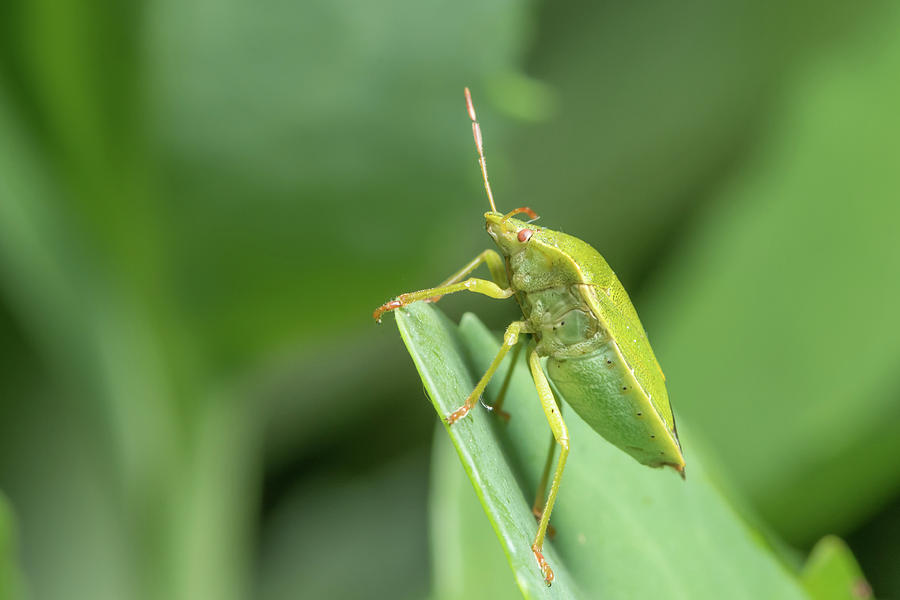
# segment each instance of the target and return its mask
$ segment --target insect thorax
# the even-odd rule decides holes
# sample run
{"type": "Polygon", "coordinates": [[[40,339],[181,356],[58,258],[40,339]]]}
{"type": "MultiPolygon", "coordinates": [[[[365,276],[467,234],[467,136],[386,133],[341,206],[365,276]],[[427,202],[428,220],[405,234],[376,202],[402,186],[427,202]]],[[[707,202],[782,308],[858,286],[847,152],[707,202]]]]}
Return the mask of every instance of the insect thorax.
{"type": "Polygon", "coordinates": [[[571,284],[520,294],[523,313],[534,331],[538,353],[543,356],[552,356],[559,359],[574,358],[591,354],[602,348],[609,339],[608,334],[583,300],[578,289],[579,284],[571,284]]]}
{"type": "Polygon", "coordinates": [[[572,267],[571,262],[554,253],[545,251],[533,245],[528,245],[517,252],[506,255],[512,285],[525,317],[534,332],[538,353],[543,356],[552,356],[560,359],[573,358],[590,354],[600,349],[609,339],[609,335],[586,303],[581,293],[582,282],[578,273],[572,267]]]}

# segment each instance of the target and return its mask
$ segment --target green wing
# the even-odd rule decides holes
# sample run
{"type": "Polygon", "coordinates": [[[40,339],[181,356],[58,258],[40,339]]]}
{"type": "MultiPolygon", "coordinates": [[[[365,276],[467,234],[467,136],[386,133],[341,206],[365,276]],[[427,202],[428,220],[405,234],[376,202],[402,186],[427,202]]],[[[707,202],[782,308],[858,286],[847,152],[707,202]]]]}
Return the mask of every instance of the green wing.
{"type": "Polygon", "coordinates": [[[583,296],[593,312],[608,330],[618,346],[624,360],[632,371],[636,380],[660,417],[677,441],[677,432],[665,385],[665,378],[651,347],[645,331],[622,285],[616,280],[615,285],[607,287],[594,286],[584,286],[582,290],[583,296]]]}
{"type": "Polygon", "coordinates": [[[625,361],[633,371],[634,377],[677,442],[677,433],[665,386],[665,378],[635,309],[626,291],[604,258],[592,247],[582,240],[560,232],[545,230],[547,234],[544,238],[564,255],[570,257],[573,266],[580,271],[583,297],[596,317],[601,321],[616,342],[625,361]]]}

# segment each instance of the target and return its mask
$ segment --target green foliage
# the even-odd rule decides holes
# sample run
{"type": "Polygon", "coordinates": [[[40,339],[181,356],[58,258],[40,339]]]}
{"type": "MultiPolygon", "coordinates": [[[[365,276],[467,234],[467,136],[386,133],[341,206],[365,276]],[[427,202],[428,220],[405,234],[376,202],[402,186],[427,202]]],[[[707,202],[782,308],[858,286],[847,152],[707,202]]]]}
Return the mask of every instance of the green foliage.
{"type": "MultiPolygon", "coordinates": [[[[444,427],[437,425],[432,454],[431,492],[430,497],[430,543],[433,577],[432,600],[463,600],[480,597],[502,600],[517,600],[523,597],[510,568],[504,549],[505,545],[499,542],[496,533],[461,463],[460,458],[444,427]]],[[[465,377],[471,376],[465,371],[465,377]]]]}
{"type": "MultiPolygon", "coordinates": [[[[558,575],[551,588],[546,588],[529,548],[537,526],[529,506],[545,457],[549,431],[524,360],[517,364],[506,407],[513,415],[508,425],[479,408],[448,430],[465,469],[503,546],[519,587],[527,598],[585,597],[804,598],[800,585],[727,504],[704,469],[701,454],[693,445],[689,427],[685,427],[684,444],[689,461],[687,482],[673,473],[645,468],[606,442],[569,410],[565,416],[573,443],[553,521],[558,533],[546,555],[558,575]]],[[[499,342],[474,315],[466,315],[457,330],[434,307],[418,302],[397,314],[398,326],[439,415],[445,415],[458,406],[499,349],[499,342]]],[[[463,541],[455,551],[460,558],[435,565],[448,589],[439,589],[437,597],[462,597],[451,586],[453,579],[460,576],[468,589],[497,576],[492,562],[467,561],[468,551],[485,552],[464,542],[478,538],[467,529],[485,526],[483,519],[471,518],[456,523],[463,541]],[[460,574],[453,571],[463,560],[467,563],[460,574]]],[[[457,491],[452,500],[465,504],[461,496],[472,492],[450,482],[461,472],[443,460],[436,474],[436,490],[457,491]]],[[[498,389],[501,379],[495,378],[487,397],[498,389]]]]}
{"type": "Polygon", "coordinates": [[[0,494],[0,600],[15,600],[24,597],[23,584],[19,568],[16,544],[16,538],[12,516],[8,503],[4,496],[0,494]]]}
{"type": "Polygon", "coordinates": [[[810,595],[817,600],[866,600],[873,597],[872,591],[852,553],[843,541],[833,536],[826,536],[815,545],[802,573],[803,583],[810,595]]]}
{"type": "MultiPolygon", "coordinates": [[[[476,484],[476,490],[503,545],[518,585],[526,597],[576,597],[571,579],[561,564],[556,567],[557,583],[549,594],[530,548],[536,526],[530,508],[522,497],[511,468],[503,458],[502,450],[490,433],[490,421],[483,418],[465,419],[460,426],[449,428],[450,436],[459,452],[467,472],[476,484]]],[[[453,410],[476,384],[465,364],[460,339],[451,323],[428,306],[418,303],[399,313],[397,319],[401,334],[416,364],[428,394],[440,415],[446,415],[453,410]]],[[[558,565],[557,554],[548,547],[546,557],[551,564],[558,565]]]]}
{"type": "MultiPolygon", "coordinates": [[[[304,596],[305,586],[338,597],[420,597],[431,581],[448,596],[518,593],[508,577],[491,588],[475,568],[504,559],[499,544],[471,550],[489,528],[469,489],[440,473],[457,466],[437,447],[430,505],[434,572],[428,573],[425,497],[433,417],[396,333],[370,324],[371,309],[396,293],[434,284],[486,246],[480,217],[486,206],[460,90],[469,84],[478,104],[495,194],[502,209],[530,204],[548,225],[587,240],[605,255],[633,297],[668,376],[673,407],[691,426],[692,449],[707,448],[705,465],[768,533],[804,547],[823,535],[876,527],[897,497],[897,396],[897,203],[897,10],[891,2],[804,2],[560,3],[499,0],[424,4],[413,0],[225,2],[73,0],[10,0],[0,4],[0,482],[16,517],[14,545],[36,600],[239,598],[258,590],[268,598],[304,596]],[[355,581],[332,568],[364,562],[355,581]],[[443,571],[452,560],[472,575],[443,571]],[[463,546],[473,562],[451,557],[463,546]],[[450,526],[454,514],[473,529],[450,526]]],[[[848,539],[881,596],[898,596],[896,527],[848,539]]],[[[514,318],[513,307],[476,298],[447,297],[440,306],[452,316],[471,309],[497,330],[514,318]]],[[[513,464],[517,498],[529,498],[535,473],[513,464]]],[[[579,580],[582,574],[560,540],[558,560],[579,580]]],[[[564,482],[559,514],[579,503],[564,482]]]]}
{"type": "Polygon", "coordinates": [[[646,318],[663,368],[673,375],[669,391],[675,405],[717,449],[730,477],[772,526],[794,543],[810,544],[825,531],[848,531],[900,487],[900,472],[883,466],[900,456],[897,361],[900,354],[900,338],[882,333],[900,329],[900,279],[888,274],[900,271],[900,250],[895,233],[900,217],[900,174],[894,157],[900,155],[900,135],[884,135],[885,128],[897,129],[900,83],[890,75],[900,69],[900,11],[893,10],[881,25],[851,38],[839,51],[825,54],[788,88],[752,159],[719,194],[719,201],[694,225],[680,252],[648,295],[646,318]]]}

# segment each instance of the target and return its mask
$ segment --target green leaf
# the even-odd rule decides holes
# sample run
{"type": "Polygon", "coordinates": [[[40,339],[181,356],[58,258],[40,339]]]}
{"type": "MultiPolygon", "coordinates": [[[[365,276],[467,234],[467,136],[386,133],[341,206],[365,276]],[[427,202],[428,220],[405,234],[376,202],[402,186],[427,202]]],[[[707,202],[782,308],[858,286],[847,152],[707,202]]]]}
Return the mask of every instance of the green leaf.
{"type": "Polygon", "coordinates": [[[825,536],[813,549],[802,574],[803,583],[814,600],[865,600],[873,597],[871,588],[849,548],[841,539],[835,536],[825,536]]]}
{"type": "Polygon", "coordinates": [[[11,600],[24,597],[24,589],[23,580],[19,569],[16,548],[16,540],[12,516],[6,498],[0,493],[0,600],[11,600]]]}
{"type": "Polygon", "coordinates": [[[493,530],[461,464],[456,450],[439,424],[433,447],[430,507],[430,534],[433,569],[432,600],[467,600],[473,598],[490,598],[494,600],[513,600],[522,597],[513,579],[507,576],[507,562],[502,547],[497,544],[493,530]],[[495,577],[484,577],[484,573],[495,573],[495,577]]]}
{"type": "Polygon", "coordinates": [[[722,2],[702,0],[688,3],[655,2],[627,3],[585,2],[557,4],[541,13],[539,34],[530,53],[529,72],[553,91],[559,111],[555,118],[530,126],[516,125],[514,142],[498,151],[492,134],[489,138],[495,190],[503,210],[511,200],[535,208],[549,226],[604,242],[601,251],[631,292],[644,269],[653,269],[668,242],[683,234],[697,207],[737,161],[757,134],[759,116],[770,106],[768,100],[778,88],[772,84],[805,55],[818,38],[833,44],[843,31],[875,8],[878,3],[821,2],[813,19],[804,4],[796,2],[722,2]],[[504,154],[517,175],[504,182],[494,168],[504,154]]]}
{"type": "MultiPolygon", "coordinates": [[[[572,579],[552,548],[546,548],[545,556],[555,570],[557,579],[552,588],[547,589],[530,547],[537,524],[523,496],[510,465],[505,459],[491,428],[491,422],[480,410],[448,430],[465,468],[500,540],[519,587],[527,598],[576,598],[572,579]]],[[[438,311],[422,303],[418,303],[397,313],[397,323],[404,341],[413,357],[428,394],[439,414],[443,416],[458,406],[476,384],[464,359],[462,341],[455,326],[438,311]]]]}
{"type": "Polygon", "coordinates": [[[670,377],[672,401],[718,451],[718,457],[737,486],[779,534],[796,544],[810,544],[824,533],[848,531],[889,501],[900,485],[900,470],[884,467],[900,459],[898,381],[900,277],[900,246],[897,242],[900,137],[891,133],[900,128],[900,84],[894,75],[900,68],[900,10],[891,2],[878,22],[796,75],[741,174],[723,187],[715,205],[699,220],[651,293],[642,311],[663,368],[670,377]]]}
{"type": "MultiPolygon", "coordinates": [[[[680,423],[688,462],[688,481],[683,481],[674,473],[645,468],[605,441],[570,411],[564,411],[573,445],[552,522],[559,533],[546,547],[547,557],[557,576],[551,589],[544,586],[529,547],[537,526],[529,508],[546,454],[550,433],[522,356],[514,374],[505,408],[513,414],[508,424],[497,420],[478,407],[448,433],[506,554],[516,580],[525,597],[805,598],[799,583],[725,501],[704,470],[687,423],[680,423]]],[[[476,374],[483,372],[499,348],[499,340],[474,315],[465,315],[458,329],[430,305],[418,303],[396,312],[399,329],[438,413],[443,416],[458,406],[473,387],[476,374]]],[[[498,576],[486,562],[484,570],[470,564],[465,576],[486,579],[498,576]]],[[[451,570],[435,579],[453,581],[455,564],[435,566],[451,570]]],[[[503,368],[485,393],[490,399],[502,380],[503,368]]],[[[435,476],[451,479],[460,471],[446,468],[435,476]]],[[[486,526],[472,520],[457,524],[461,528],[486,526]]],[[[449,480],[435,489],[451,489],[449,480]]],[[[472,493],[457,485],[460,494],[472,493]]]]}
{"type": "MultiPolygon", "coordinates": [[[[262,10],[253,2],[196,3],[162,0],[154,3],[147,31],[158,121],[154,130],[165,153],[171,211],[169,232],[176,257],[173,264],[191,322],[226,360],[251,360],[277,346],[315,339],[330,340],[336,332],[369,325],[364,316],[398,285],[396,265],[403,264],[404,286],[429,278],[434,268],[452,262],[455,248],[442,242],[442,231],[456,231],[455,241],[476,253],[484,233],[472,227],[486,208],[462,94],[464,85],[473,86],[485,117],[492,115],[486,93],[478,94],[496,74],[516,71],[528,38],[524,32],[531,17],[531,3],[521,0],[489,0],[431,4],[401,0],[373,3],[350,0],[273,0],[262,10]],[[337,294],[328,302],[319,302],[309,290],[334,289],[337,275],[364,293],[337,294]],[[471,198],[467,209],[452,210],[463,196],[471,198]],[[422,214],[442,214],[440,221],[422,222],[422,214]],[[328,260],[310,261],[328,247],[328,260]],[[253,285],[233,286],[235,280],[253,281],[253,285]],[[367,260],[377,248],[379,261],[367,260]]],[[[501,142],[504,132],[496,125],[490,133],[493,145],[501,142]]]]}
{"type": "Polygon", "coordinates": [[[248,596],[259,600],[295,600],[301,598],[356,600],[387,598],[394,600],[422,599],[428,588],[427,547],[423,531],[426,520],[426,487],[427,457],[414,448],[402,458],[383,464],[376,470],[359,474],[324,472],[309,481],[300,482],[280,496],[260,532],[257,586],[248,596]]]}

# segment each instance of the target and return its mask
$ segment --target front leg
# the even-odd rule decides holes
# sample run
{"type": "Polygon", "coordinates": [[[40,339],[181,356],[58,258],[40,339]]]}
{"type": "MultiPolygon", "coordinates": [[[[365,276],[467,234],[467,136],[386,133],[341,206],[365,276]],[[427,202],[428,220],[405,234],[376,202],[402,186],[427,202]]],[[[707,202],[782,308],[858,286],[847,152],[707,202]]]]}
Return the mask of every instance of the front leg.
{"type": "MultiPolygon", "coordinates": [[[[510,287],[508,281],[505,262],[495,250],[487,249],[461,268],[461,269],[449,277],[437,287],[441,287],[456,283],[463,280],[481,264],[486,263],[488,267],[493,281],[499,286],[504,289],[510,287]]],[[[428,299],[428,301],[435,302],[439,300],[440,296],[428,299]]]]}
{"type": "Polygon", "coordinates": [[[439,300],[442,295],[459,291],[468,290],[480,293],[496,298],[507,298],[513,294],[508,281],[505,264],[503,260],[496,251],[488,249],[480,254],[436,287],[428,289],[403,294],[377,308],[373,314],[373,318],[380,323],[383,313],[406,305],[418,300],[435,301],[439,300]],[[476,269],[481,263],[487,263],[493,281],[471,278],[463,282],[464,278],[476,269]]]}
{"type": "Polygon", "coordinates": [[[380,323],[383,313],[410,304],[415,301],[424,300],[461,291],[470,291],[483,294],[496,299],[506,299],[515,293],[511,288],[504,289],[491,281],[475,278],[471,278],[459,283],[402,294],[393,300],[384,304],[376,309],[373,314],[373,318],[380,323]]]}

